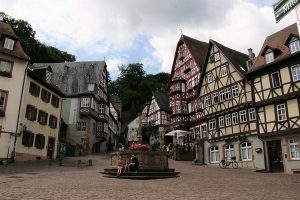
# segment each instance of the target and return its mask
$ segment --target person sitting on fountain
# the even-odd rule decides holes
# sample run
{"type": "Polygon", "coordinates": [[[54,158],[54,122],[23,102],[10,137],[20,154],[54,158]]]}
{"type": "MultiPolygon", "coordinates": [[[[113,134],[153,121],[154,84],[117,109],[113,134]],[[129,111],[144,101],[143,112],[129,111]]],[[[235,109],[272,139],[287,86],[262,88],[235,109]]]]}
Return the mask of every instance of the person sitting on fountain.
{"type": "Polygon", "coordinates": [[[134,155],[132,155],[131,160],[129,166],[129,171],[132,172],[137,172],[139,168],[139,163],[138,158],[134,155]]]}
{"type": "Polygon", "coordinates": [[[131,161],[130,157],[126,162],[123,168],[123,173],[131,171],[129,169],[129,168],[131,161]]]}

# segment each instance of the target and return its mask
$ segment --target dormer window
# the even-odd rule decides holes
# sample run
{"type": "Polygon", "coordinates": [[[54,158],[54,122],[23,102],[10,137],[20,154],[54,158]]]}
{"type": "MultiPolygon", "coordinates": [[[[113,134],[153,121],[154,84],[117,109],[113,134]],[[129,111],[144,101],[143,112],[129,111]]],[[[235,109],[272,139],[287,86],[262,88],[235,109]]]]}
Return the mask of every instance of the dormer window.
{"type": "Polygon", "coordinates": [[[15,41],[14,40],[9,38],[5,38],[4,47],[5,48],[11,50],[13,50],[15,41]]]}
{"type": "Polygon", "coordinates": [[[293,37],[290,42],[289,45],[290,52],[293,53],[300,51],[300,42],[299,38],[293,37]]]}
{"type": "Polygon", "coordinates": [[[215,62],[219,61],[220,59],[220,53],[219,52],[214,54],[214,58],[215,62]]]}
{"type": "Polygon", "coordinates": [[[274,61],[274,52],[273,51],[269,49],[268,51],[267,49],[267,51],[264,57],[265,57],[266,64],[270,63],[274,61]]]}

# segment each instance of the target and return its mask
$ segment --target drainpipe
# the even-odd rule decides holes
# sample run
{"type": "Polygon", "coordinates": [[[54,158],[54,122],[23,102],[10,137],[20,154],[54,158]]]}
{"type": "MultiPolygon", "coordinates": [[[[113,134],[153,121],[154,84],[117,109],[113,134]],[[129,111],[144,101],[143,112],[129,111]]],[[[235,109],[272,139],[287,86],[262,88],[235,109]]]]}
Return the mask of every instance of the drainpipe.
{"type": "MultiPolygon", "coordinates": [[[[26,77],[28,68],[29,68],[29,60],[28,63],[26,67],[23,79],[23,83],[22,86],[20,102],[19,107],[17,121],[16,129],[14,137],[14,142],[13,149],[11,157],[11,162],[14,162],[15,156],[15,151],[16,147],[17,137],[18,134],[17,134],[19,127],[19,121],[21,109],[22,105],[23,93],[26,77]]],[[[9,148],[8,147],[7,162],[8,160],[9,152],[9,148]]]]}

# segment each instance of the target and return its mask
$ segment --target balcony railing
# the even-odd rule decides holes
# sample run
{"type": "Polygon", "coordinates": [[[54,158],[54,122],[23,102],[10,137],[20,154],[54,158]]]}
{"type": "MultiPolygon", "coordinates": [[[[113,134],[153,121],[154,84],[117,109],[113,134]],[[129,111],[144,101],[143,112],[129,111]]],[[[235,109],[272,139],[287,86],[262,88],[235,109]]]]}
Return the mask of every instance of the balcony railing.
{"type": "Polygon", "coordinates": [[[88,107],[82,107],[79,112],[81,116],[82,115],[90,116],[94,119],[99,122],[108,122],[109,117],[105,114],[96,112],[96,111],[88,107]]]}

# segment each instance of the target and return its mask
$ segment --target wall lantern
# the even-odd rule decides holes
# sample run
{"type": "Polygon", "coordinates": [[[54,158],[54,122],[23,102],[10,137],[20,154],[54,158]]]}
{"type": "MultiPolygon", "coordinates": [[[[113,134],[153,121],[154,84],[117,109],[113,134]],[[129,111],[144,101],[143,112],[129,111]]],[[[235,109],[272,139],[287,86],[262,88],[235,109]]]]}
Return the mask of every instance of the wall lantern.
{"type": "Polygon", "coordinates": [[[262,153],[262,148],[255,148],[255,152],[258,153],[262,153]]]}

